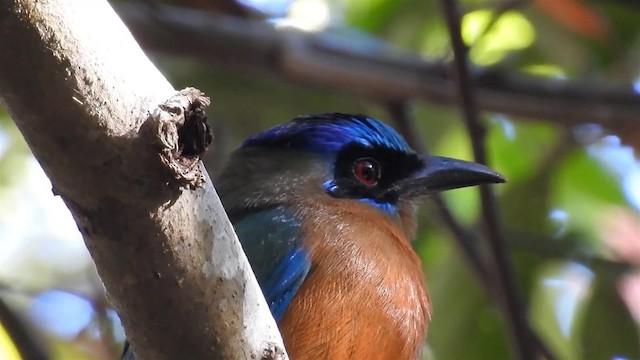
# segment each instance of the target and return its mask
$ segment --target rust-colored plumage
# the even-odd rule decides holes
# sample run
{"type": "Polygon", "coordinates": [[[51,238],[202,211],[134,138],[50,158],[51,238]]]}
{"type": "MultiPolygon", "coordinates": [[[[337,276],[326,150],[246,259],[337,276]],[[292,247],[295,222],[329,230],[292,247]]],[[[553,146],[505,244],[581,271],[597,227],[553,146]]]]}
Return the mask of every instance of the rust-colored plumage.
{"type": "MultiPolygon", "coordinates": [[[[367,204],[348,200],[333,199],[319,196],[311,199],[304,207],[302,231],[305,237],[312,264],[310,272],[286,311],[279,324],[289,356],[293,359],[336,359],[407,360],[416,358],[424,342],[426,326],[429,318],[429,300],[419,260],[410,247],[407,230],[403,225],[402,216],[393,216],[386,214],[367,204]]],[[[405,223],[412,227],[412,214],[406,214],[405,223]]]]}

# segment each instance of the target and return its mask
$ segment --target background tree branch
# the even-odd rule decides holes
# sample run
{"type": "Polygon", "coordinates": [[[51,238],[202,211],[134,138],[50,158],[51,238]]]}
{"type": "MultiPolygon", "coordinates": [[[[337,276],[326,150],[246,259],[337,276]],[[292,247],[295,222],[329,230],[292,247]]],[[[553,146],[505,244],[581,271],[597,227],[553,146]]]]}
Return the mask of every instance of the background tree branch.
{"type": "Polygon", "coordinates": [[[141,359],[214,358],[236,359],[287,358],[277,328],[216,193],[198,158],[207,143],[202,108],[208,101],[195,90],[175,94],[174,89],[148,60],[105,0],[52,0],[35,2],[27,0],[1,0],[0,8],[0,98],[53,184],[54,192],[62,197],[76,221],[103,281],[110,300],[120,316],[135,350],[141,359]],[[187,151],[189,140],[179,136],[181,127],[193,126],[202,137],[198,151],[187,151]]]}
{"type": "MultiPolygon", "coordinates": [[[[515,283],[512,266],[508,258],[503,230],[499,223],[498,206],[491,188],[483,184],[479,188],[483,212],[482,220],[487,237],[492,256],[491,264],[495,281],[498,303],[502,305],[502,311],[507,323],[512,344],[512,350],[516,359],[525,360],[532,360],[536,358],[539,350],[534,344],[518,288],[515,283]]],[[[487,165],[486,144],[486,128],[482,125],[478,112],[478,103],[475,91],[475,84],[471,79],[468,60],[468,49],[463,42],[461,32],[460,8],[456,0],[441,0],[454,55],[455,74],[458,94],[463,116],[471,142],[475,161],[487,165]]]]}
{"type": "MultiPolygon", "coordinates": [[[[456,104],[455,79],[447,63],[428,61],[414,53],[398,50],[378,41],[375,46],[354,46],[354,42],[329,32],[307,33],[294,29],[277,29],[272,25],[262,22],[166,5],[119,4],[116,9],[143,47],[153,51],[175,53],[208,61],[220,61],[228,65],[277,75],[293,81],[325,86],[341,91],[363,95],[383,103],[420,99],[441,104],[456,104]]],[[[471,72],[477,87],[478,104],[482,110],[498,112],[521,117],[524,121],[530,118],[543,119],[565,126],[596,122],[618,132],[639,126],[637,115],[640,111],[640,95],[633,92],[631,86],[563,80],[518,75],[496,67],[471,72]]]]}

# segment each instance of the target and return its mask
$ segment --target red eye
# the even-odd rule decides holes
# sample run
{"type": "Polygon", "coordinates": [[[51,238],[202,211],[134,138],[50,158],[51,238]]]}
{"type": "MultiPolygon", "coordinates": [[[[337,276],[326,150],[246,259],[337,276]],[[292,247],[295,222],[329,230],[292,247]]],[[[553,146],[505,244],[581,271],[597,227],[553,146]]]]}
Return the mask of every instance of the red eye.
{"type": "Polygon", "coordinates": [[[380,170],[378,162],[371,158],[362,158],[355,161],[352,166],[354,175],[359,182],[366,186],[372,186],[376,185],[380,177],[380,170]]]}

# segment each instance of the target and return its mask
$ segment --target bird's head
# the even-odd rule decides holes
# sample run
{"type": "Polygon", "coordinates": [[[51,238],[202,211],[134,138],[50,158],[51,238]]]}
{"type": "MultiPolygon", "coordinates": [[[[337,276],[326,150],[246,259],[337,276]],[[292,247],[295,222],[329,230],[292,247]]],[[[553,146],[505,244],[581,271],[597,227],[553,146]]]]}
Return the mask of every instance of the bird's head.
{"type": "Polygon", "coordinates": [[[476,163],[441,157],[418,154],[410,148],[403,138],[388,125],[366,116],[329,113],[303,116],[248,138],[233,155],[227,168],[220,178],[220,190],[226,207],[258,207],[277,204],[306,194],[310,191],[316,196],[327,196],[366,202],[386,212],[393,213],[399,204],[434,192],[482,184],[504,182],[503,177],[487,167],[476,163]]]}

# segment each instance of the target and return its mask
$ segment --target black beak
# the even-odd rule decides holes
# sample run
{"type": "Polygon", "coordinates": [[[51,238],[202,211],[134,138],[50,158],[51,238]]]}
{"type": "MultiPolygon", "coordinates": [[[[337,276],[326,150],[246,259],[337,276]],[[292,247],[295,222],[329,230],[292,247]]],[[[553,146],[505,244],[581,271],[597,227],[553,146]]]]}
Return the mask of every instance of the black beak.
{"type": "Polygon", "coordinates": [[[437,156],[422,156],[423,168],[417,171],[413,176],[408,179],[402,180],[393,187],[396,192],[402,197],[409,197],[421,195],[425,195],[430,193],[465,187],[483,184],[498,183],[505,183],[504,177],[498,173],[483,165],[477,163],[437,156]]]}

